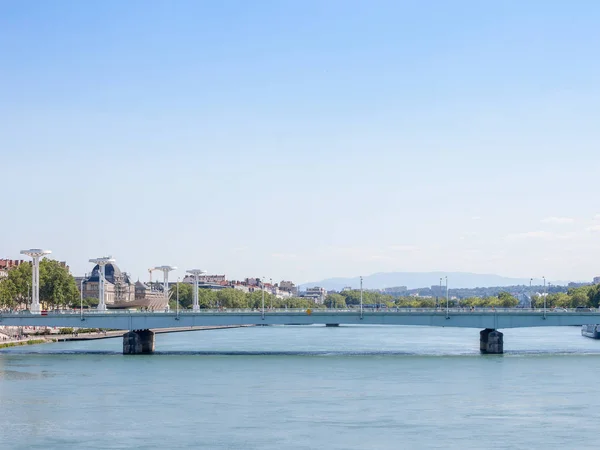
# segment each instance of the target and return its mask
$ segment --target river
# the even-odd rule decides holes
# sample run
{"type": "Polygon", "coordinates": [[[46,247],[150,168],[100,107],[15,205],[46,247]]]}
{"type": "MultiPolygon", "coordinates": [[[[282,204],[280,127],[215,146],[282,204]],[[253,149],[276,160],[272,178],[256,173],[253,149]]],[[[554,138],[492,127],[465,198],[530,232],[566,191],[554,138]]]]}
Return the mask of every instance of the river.
{"type": "Polygon", "coordinates": [[[577,327],[504,330],[505,355],[479,355],[479,329],[359,326],[328,328],[321,326],[291,327],[257,327],[157,335],[155,355],[122,356],[122,339],[59,343],[0,350],[0,449],[317,449],[402,449],[406,448],[481,449],[583,448],[598,445],[600,387],[595,374],[600,371],[600,341],[584,338],[577,327]]]}

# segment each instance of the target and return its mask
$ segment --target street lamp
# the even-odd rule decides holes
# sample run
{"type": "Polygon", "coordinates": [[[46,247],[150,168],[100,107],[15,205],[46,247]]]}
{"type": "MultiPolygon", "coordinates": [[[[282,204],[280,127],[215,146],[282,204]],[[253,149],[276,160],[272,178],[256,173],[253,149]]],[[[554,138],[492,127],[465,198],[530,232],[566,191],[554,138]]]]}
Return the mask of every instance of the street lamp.
{"type": "Polygon", "coordinates": [[[262,299],[262,310],[261,317],[263,321],[265,317],[265,301],[264,282],[264,277],[261,277],[261,281],[262,299]]]}
{"type": "Polygon", "coordinates": [[[544,320],[546,317],[546,299],[547,295],[546,290],[546,281],[545,276],[541,277],[543,278],[544,292],[545,296],[544,294],[544,320]]]}
{"type": "Polygon", "coordinates": [[[449,295],[448,286],[448,278],[449,277],[445,276],[446,288],[446,317],[448,320],[449,316],[449,295]]]}
{"type": "Polygon", "coordinates": [[[80,317],[82,321],[83,319],[83,284],[87,274],[84,274],[84,276],[81,280],[80,285],[80,317]]]}
{"type": "Polygon", "coordinates": [[[364,277],[360,276],[360,318],[362,321],[363,317],[363,278],[364,277]]]}
{"type": "Polygon", "coordinates": [[[272,305],[273,295],[273,288],[272,290],[273,285],[272,278],[270,278],[271,291],[270,302],[270,307],[271,311],[273,309],[272,305]]]}
{"type": "Polygon", "coordinates": [[[177,278],[176,291],[176,317],[179,318],[179,287],[180,277],[177,278]]]}
{"type": "Polygon", "coordinates": [[[530,300],[530,308],[533,309],[533,305],[532,300],[533,300],[532,289],[532,282],[533,278],[530,278],[530,282],[529,284],[530,290],[529,288],[530,300]]]}
{"type": "Polygon", "coordinates": [[[442,292],[442,284],[443,278],[440,277],[440,288],[437,296],[436,297],[436,306],[439,306],[439,297],[441,296],[442,292]]]}

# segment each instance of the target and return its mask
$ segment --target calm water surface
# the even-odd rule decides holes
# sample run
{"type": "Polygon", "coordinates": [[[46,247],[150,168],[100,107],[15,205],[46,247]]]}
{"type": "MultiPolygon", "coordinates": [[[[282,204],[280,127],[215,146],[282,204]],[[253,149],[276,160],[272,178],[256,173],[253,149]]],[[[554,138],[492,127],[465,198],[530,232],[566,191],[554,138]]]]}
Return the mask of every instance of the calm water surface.
{"type": "Polygon", "coordinates": [[[311,327],[259,327],[157,335],[156,354],[148,356],[122,356],[122,339],[40,345],[0,351],[0,449],[316,449],[383,449],[416,448],[494,449],[581,448],[595,446],[600,442],[600,382],[600,342],[582,337],[577,327],[504,330],[506,355],[479,356],[479,330],[408,327],[348,327],[333,328],[311,327]]]}

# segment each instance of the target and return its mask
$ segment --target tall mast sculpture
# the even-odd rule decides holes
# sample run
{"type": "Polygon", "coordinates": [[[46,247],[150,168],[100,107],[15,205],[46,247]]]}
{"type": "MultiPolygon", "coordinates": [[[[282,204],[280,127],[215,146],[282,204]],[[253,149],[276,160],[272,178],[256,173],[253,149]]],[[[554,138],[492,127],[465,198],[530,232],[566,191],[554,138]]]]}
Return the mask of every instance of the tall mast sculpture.
{"type": "Polygon", "coordinates": [[[154,270],[158,270],[163,272],[164,277],[163,282],[164,295],[166,304],[166,311],[170,311],[169,302],[169,293],[168,278],[169,272],[177,269],[177,267],[164,265],[166,266],[158,266],[154,268],[154,270]]]}
{"type": "Polygon", "coordinates": [[[205,270],[197,269],[190,269],[192,270],[187,270],[186,272],[193,275],[194,277],[194,281],[193,304],[193,311],[198,311],[199,309],[199,291],[198,293],[199,285],[199,277],[201,274],[205,274],[206,272],[205,270]]]}
{"type": "Polygon", "coordinates": [[[19,253],[32,257],[32,291],[31,298],[32,296],[30,311],[33,314],[41,314],[41,309],[39,299],[39,260],[46,255],[50,254],[51,250],[33,249],[23,250],[19,253]]]}
{"type": "Polygon", "coordinates": [[[106,311],[107,309],[106,305],[105,290],[105,283],[106,265],[114,263],[116,261],[111,256],[103,257],[88,260],[90,262],[99,265],[99,292],[98,296],[99,302],[97,308],[98,311],[106,311]]]}

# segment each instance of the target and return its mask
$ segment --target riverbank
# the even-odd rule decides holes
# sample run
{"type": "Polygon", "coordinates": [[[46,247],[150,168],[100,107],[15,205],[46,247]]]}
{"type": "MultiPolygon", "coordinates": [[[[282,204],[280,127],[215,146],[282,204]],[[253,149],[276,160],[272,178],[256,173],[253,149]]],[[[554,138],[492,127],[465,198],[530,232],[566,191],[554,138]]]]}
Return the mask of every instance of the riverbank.
{"type": "Polygon", "coordinates": [[[12,347],[28,345],[33,345],[46,343],[51,342],[56,342],[56,339],[28,339],[26,340],[19,340],[3,341],[0,345],[0,349],[8,348],[12,347]]]}
{"type": "MultiPolygon", "coordinates": [[[[76,331],[72,334],[31,335],[25,335],[20,338],[5,338],[0,341],[0,349],[26,345],[46,344],[56,342],[81,341],[107,339],[121,337],[130,330],[111,330],[109,331],[104,331],[88,333],[77,333],[76,331]]],[[[246,327],[253,325],[233,325],[231,326],[201,326],[186,328],[170,328],[152,329],[152,331],[157,334],[198,331],[246,327]]]]}
{"type": "MultiPolygon", "coordinates": [[[[74,341],[80,341],[106,339],[118,337],[122,337],[124,333],[126,333],[130,330],[112,330],[109,331],[94,333],[58,335],[53,336],[54,340],[59,342],[74,341]]],[[[232,325],[230,326],[201,326],[185,328],[169,328],[151,329],[155,334],[172,333],[221,329],[238,328],[251,326],[253,325],[232,325]]]]}

